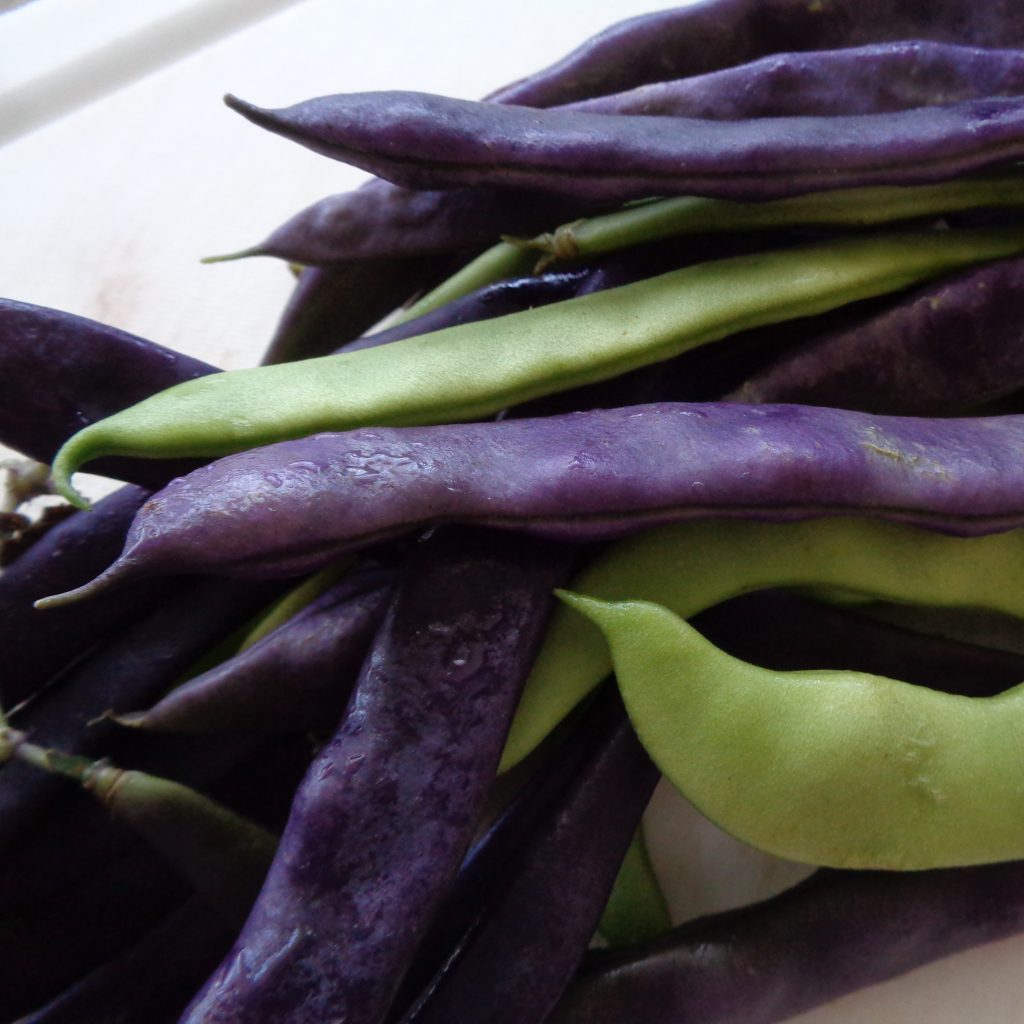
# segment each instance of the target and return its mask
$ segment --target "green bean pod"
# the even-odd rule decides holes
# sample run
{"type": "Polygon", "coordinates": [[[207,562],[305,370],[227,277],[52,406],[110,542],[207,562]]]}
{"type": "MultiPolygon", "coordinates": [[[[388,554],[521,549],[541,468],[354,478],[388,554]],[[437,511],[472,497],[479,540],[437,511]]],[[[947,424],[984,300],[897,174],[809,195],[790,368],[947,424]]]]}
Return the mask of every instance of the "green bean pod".
{"type": "MultiPolygon", "coordinates": [[[[949,537],[912,527],[853,518],[835,518],[780,525],[741,520],[703,520],[653,530],[613,545],[571,582],[570,590],[604,600],[642,600],[662,605],[684,619],[734,596],[769,587],[827,586],[899,602],[948,607],[980,607],[1024,618],[1024,529],[971,539],[949,537]]],[[[521,760],[613,668],[608,648],[599,628],[575,612],[561,607],[553,617],[512,726],[502,763],[502,771],[521,760]]]]}
{"type": "Polygon", "coordinates": [[[611,648],[616,676],[634,727],[656,765],[693,804],[725,831],[755,847],[797,862],[854,869],[921,870],[1015,860],[1024,855],[1024,682],[991,698],[967,698],[868,674],[845,671],[779,672],[758,668],[724,653],[666,608],[646,602],[604,602],[563,592],[562,599],[599,626],[611,648]]]}
{"type": "Polygon", "coordinates": [[[109,454],[165,458],[186,455],[214,457],[281,440],[368,425],[408,425],[469,420],[489,416],[510,405],[622,374],[749,328],[819,313],[858,300],[889,293],[960,267],[1024,251],[1024,228],[1014,227],[976,231],[908,232],[854,238],[700,264],[625,286],[480,323],[457,326],[383,346],[306,361],[214,374],[179,385],[80,431],[57,453],[53,477],[59,491],[80,507],[86,504],[71,486],[71,475],[86,461],[109,454]]]}

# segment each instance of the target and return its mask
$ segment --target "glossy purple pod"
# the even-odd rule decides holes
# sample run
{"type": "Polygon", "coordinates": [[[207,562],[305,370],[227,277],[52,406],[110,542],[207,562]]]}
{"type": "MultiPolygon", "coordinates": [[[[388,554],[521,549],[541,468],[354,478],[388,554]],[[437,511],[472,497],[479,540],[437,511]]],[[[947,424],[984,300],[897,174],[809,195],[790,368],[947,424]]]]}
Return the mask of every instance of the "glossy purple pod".
{"type": "Polygon", "coordinates": [[[616,693],[607,695],[618,709],[604,742],[545,821],[494,902],[417,1003],[402,1019],[404,1024],[446,1024],[453,1021],[487,1020],[490,1024],[533,1024],[546,1019],[563,993],[594,934],[627,849],[660,775],[634,734],[616,693]]]}
{"type": "Polygon", "coordinates": [[[818,116],[867,114],[954,103],[993,96],[1012,96],[1024,93],[1024,52],[952,45],[913,39],[845,49],[773,54],[745,64],[700,75],[644,85],[628,91],[581,101],[566,108],[583,112],[684,117],[719,120],[788,116],[818,116]]]}
{"type": "Polygon", "coordinates": [[[253,122],[328,157],[354,165],[409,189],[442,189],[473,186],[525,189],[597,204],[617,204],[653,196],[686,195],[757,201],[841,188],[934,183],[1011,164],[1024,156],[1024,98],[991,98],[905,111],[838,117],[787,117],[711,122],[695,119],[592,114],[496,105],[410,92],[377,92],[318,97],[280,110],[263,109],[228,95],[227,104],[253,122]]]}
{"type": "MultiPolygon", "coordinates": [[[[1024,91],[1024,54],[1016,50],[995,50],[910,40],[841,50],[773,54],[748,64],[580,101],[564,108],[589,113],[681,117],[711,120],[867,114],[954,103],[991,96],[1014,96],[1024,91]]],[[[502,235],[530,236],[586,214],[588,208],[534,194],[496,194],[490,189],[457,189],[446,192],[407,190],[377,180],[353,192],[329,196],[296,214],[245,254],[271,255],[310,264],[369,259],[385,253],[440,253],[488,244],[502,235]]]]}
{"type": "Polygon", "coordinates": [[[863,322],[822,334],[780,355],[728,396],[728,400],[758,403],[791,402],[859,409],[870,412],[924,416],[956,413],[1011,394],[1024,388],[1024,326],[1018,312],[1024,305],[1024,259],[1014,258],[964,272],[936,284],[917,289],[863,322]]]}
{"type": "Polygon", "coordinates": [[[452,300],[422,315],[357,339],[341,347],[339,351],[349,352],[395,341],[466,323],[477,322],[568,299],[576,295],[593,273],[591,267],[578,267],[567,270],[512,278],[494,283],[452,300]]]}
{"type": "Polygon", "coordinates": [[[377,568],[344,579],[256,644],[171,691],[147,712],[119,716],[119,722],[139,729],[177,733],[252,732],[267,734],[282,732],[328,733],[339,719],[386,606],[394,574],[377,568]]]}
{"type": "MultiPolygon", "coordinates": [[[[215,372],[215,367],[110,326],[65,312],[0,298],[0,442],[41,462],[49,463],[62,444],[79,429],[180,382],[215,372]]],[[[175,474],[196,464],[192,461],[178,463],[176,467],[156,467],[139,460],[120,459],[97,462],[96,472],[151,487],[160,485],[175,474]]]]}
{"type": "Polygon", "coordinates": [[[244,1019],[249,1024],[350,1020],[370,1024],[384,1016],[417,943],[467,850],[498,761],[510,719],[550,609],[552,588],[570,569],[563,551],[541,543],[464,530],[438,534],[420,545],[376,639],[339,730],[318,755],[299,790],[279,850],[257,903],[235,946],[183,1018],[183,1024],[244,1019]]]}
{"type": "Polygon", "coordinates": [[[230,945],[232,934],[216,913],[197,897],[193,897],[122,953],[96,968],[43,1007],[19,1019],[15,1024],[96,1024],[105,1019],[116,1020],[121,1024],[173,1024],[191,997],[230,945]]]}
{"type": "Polygon", "coordinates": [[[983,47],[1024,47],[1024,12],[1014,0],[988,0],[984,4],[965,0],[824,0],[816,4],[800,0],[703,0],[697,3],[638,16],[611,25],[551,66],[492,93],[488,98],[495,102],[547,107],[638,87],[647,83],[697,75],[746,63],[773,53],[853,47],[892,40],[930,40],[983,47]]]}
{"type": "Polygon", "coordinates": [[[372,428],[289,441],[225,457],[169,485],[139,510],[121,557],[95,581],[59,599],[73,600],[146,575],[202,571],[248,577],[289,575],[328,564],[344,551],[442,522],[474,523],[576,543],[612,539],[662,523],[716,515],[783,522],[828,515],[871,515],[965,537],[1024,526],[1024,416],[953,420],[889,417],[807,406],[665,403],[530,419],[412,428],[372,428]]]}
{"type": "Polygon", "coordinates": [[[652,942],[626,949],[592,952],[558,1010],[550,1018],[551,1024],[620,1024],[627,1020],[650,1024],[773,1024],[866,986],[875,984],[956,952],[1024,931],[1024,862],[918,872],[856,872],[820,871],[796,888],[754,906],[695,920],[652,942]]]}

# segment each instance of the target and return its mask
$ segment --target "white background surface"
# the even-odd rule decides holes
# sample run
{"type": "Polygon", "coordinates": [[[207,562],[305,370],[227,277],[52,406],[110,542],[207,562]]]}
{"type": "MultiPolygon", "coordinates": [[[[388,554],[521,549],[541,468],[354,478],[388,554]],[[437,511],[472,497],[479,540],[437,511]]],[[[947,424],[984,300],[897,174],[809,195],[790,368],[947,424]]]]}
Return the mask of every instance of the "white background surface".
{"type": "MultiPolygon", "coordinates": [[[[279,106],[328,92],[407,88],[474,98],[554,60],[601,27],[650,7],[640,0],[449,0],[444,6],[403,0],[145,0],[42,0],[0,18],[0,140],[8,140],[0,150],[0,294],[90,316],[231,369],[257,361],[292,285],[288,270],[271,259],[204,267],[198,257],[252,244],[296,210],[328,193],[350,189],[364,176],[256,129],[220,104],[226,90],[263,105],[279,106]]],[[[804,1024],[896,1024],[923,1019],[935,1024],[1017,1024],[1024,1019],[1024,940],[1012,940],[976,950],[798,1018],[804,1024]]],[[[724,841],[661,790],[649,818],[657,864],[670,887],[677,916],[716,909],[772,891],[803,872],[724,841]]]]}

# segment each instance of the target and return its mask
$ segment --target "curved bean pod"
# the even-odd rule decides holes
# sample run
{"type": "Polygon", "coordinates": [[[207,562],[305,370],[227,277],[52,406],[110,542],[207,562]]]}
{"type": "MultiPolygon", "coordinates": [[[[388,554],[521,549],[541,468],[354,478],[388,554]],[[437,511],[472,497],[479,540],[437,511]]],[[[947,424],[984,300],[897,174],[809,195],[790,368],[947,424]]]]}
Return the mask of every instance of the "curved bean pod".
{"type": "Polygon", "coordinates": [[[941,420],[870,416],[845,410],[798,406],[751,406],[713,403],[644,405],[533,419],[318,435],[226,457],[171,483],[139,509],[120,558],[93,582],[44,604],[77,599],[145,575],[197,572],[271,578],[324,567],[345,551],[401,533],[446,522],[473,523],[578,543],[612,539],[668,522],[723,515],[785,522],[826,515],[867,515],[972,536],[1024,526],[1024,417],[941,420]]]}
{"type": "MultiPolygon", "coordinates": [[[[0,442],[43,462],[49,462],[64,441],[79,429],[178,383],[216,372],[213,366],[115,328],[62,311],[0,298],[0,442]]],[[[192,467],[154,467],[139,463],[118,462],[97,467],[97,471],[149,487],[159,486],[177,472],[192,467]]]]}
{"type": "Polygon", "coordinates": [[[322,96],[279,110],[262,109],[229,95],[225,102],[249,120],[327,157],[348,163],[407,188],[434,189],[476,186],[528,189],[585,202],[617,204],[652,196],[691,195],[740,200],[765,200],[848,187],[929,184],[1011,163],[1024,157],[1024,99],[991,98],[905,111],[836,117],[788,117],[712,122],[696,119],[594,114],[500,106],[406,91],[322,96]]]}
{"type": "Polygon", "coordinates": [[[728,396],[726,400],[752,402],[801,402],[861,409],[871,412],[922,415],[947,414],[1024,389],[1024,330],[1016,313],[1024,299],[1024,260],[1012,259],[962,273],[948,280],[922,289],[862,323],[817,337],[776,359],[728,396]]]}
{"type": "Polygon", "coordinates": [[[884,237],[852,239],[702,264],[608,291],[474,325],[463,325],[371,349],[292,364],[239,370],[181,384],[76,434],[61,450],[54,464],[54,484],[71,500],[83,502],[70,485],[70,475],[87,460],[114,453],[160,457],[220,455],[327,429],[465,420],[488,416],[512,404],[612,377],[752,327],[821,312],[847,303],[892,291],[972,263],[1014,254],[1024,248],[1024,229],[894,234],[884,237]]]}
{"type": "Polygon", "coordinates": [[[611,649],[616,677],[631,719],[647,752],[676,788],[725,831],[755,847],[793,861],[835,867],[907,871],[1017,860],[1024,856],[1024,754],[1018,741],[1024,717],[1024,683],[989,698],[966,698],[863,673],[836,671],[779,672],[757,668],[723,653],[669,609],[645,601],[607,602],[563,592],[562,599],[600,628],[611,649]]]}
{"type": "Polygon", "coordinates": [[[923,7],[917,0],[828,0],[811,6],[801,0],[704,0],[698,3],[639,16],[611,25],[552,66],[497,91],[487,98],[495,102],[544,107],[628,89],[649,82],[696,75],[745,63],[772,53],[852,47],[889,40],[923,39],[988,47],[1024,46],[1024,15],[1013,0],[993,0],[981,6],[966,0],[938,0],[923,7]]]}
{"type": "Polygon", "coordinates": [[[333,726],[341,713],[386,606],[392,574],[379,572],[343,581],[251,647],[170,692],[147,712],[117,716],[118,722],[135,728],[181,733],[323,731],[333,726]]]}
{"type": "Polygon", "coordinates": [[[630,1019],[652,1024],[774,1024],[866,986],[880,982],[959,951],[1019,933],[1024,927],[1024,864],[1013,863],[912,873],[821,871],[787,892],[759,904],[689,922],[656,940],[631,949],[590,952],[579,975],[551,1020],[551,1024],[619,1024],[630,1019]]]}
{"type": "MultiPolygon", "coordinates": [[[[821,519],[782,525],[736,520],[709,520],[661,528],[615,544],[571,582],[574,591],[605,600],[643,600],[663,605],[684,619],[740,593],[769,587],[832,586],[900,602],[939,606],[975,606],[1024,617],[1024,598],[1019,577],[1024,559],[1024,530],[978,538],[953,538],[900,525],[860,519],[821,519]]],[[[502,767],[506,769],[526,755],[578,701],[612,670],[607,647],[598,630],[575,613],[560,610],[554,615],[513,724],[502,767]]]]}
{"type": "Polygon", "coordinates": [[[268,880],[236,945],[187,1011],[182,1024],[234,1019],[252,1022],[357,1020],[370,1024],[384,1015],[421,936],[470,843],[510,717],[551,606],[550,587],[565,573],[564,555],[544,544],[510,544],[502,536],[461,531],[436,535],[421,546],[371,651],[339,730],[316,759],[299,791],[268,880]],[[372,837],[372,841],[352,842],[352,836],[372,837]]]}
{"type": "Polygon", "coordinates": [[[545,822],[502,886],[502,891],[415,1007],[401,1017],[403,1024],[438,1024],[485,1019],[495,1024],[529,1024],[546,1019],[563,992],[594,933],[620,865],[660,775],[638,741],[617,700],[620,716],[603,744],[545,822]]]}

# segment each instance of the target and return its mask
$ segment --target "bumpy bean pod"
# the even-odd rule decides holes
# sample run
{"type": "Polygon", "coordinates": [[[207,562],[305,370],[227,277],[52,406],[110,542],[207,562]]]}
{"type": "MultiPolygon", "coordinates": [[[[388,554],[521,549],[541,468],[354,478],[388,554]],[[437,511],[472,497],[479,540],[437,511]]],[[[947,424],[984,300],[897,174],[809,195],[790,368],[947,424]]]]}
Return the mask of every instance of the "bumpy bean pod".
{"type": "MultiPolygon", "coordinates": [[[[711,520],[661,528],[615,544],[572,582],[572,590],[606,600],[647,600],[667,607],[684,618],[745,591],[782,586],[832,586],[902,602],[951,607],[974,606],[1024,616],[1024,595],[1020,587],[1020,570],[1024,560],[1024,530],[978,538],[953,538],[900,525],[860,519],[821,519],[782,525],[736,520],[711,520]]],[[[518,710],[503,761],[505,768],[524,757],[576,703],[612,670],[608,649],[598,630],[575,613],[560,610],[554,617],[518,710]]]]}
{"type": "Polygon", "coordinates": [[[54,463],[54,482],[69,499],[83,501],[70,486],[70,475],[86,461],[109,453],[172,457],[188,454],[214,456],[329,429],[475,419],[495,413],[508,405],[612,377],[752,327],[826,311],[856,300],[890,292],[959,268],[1024,250],[1024,229],[1012,228],[982,231],[905,233],[840,241],[701,264],[608,291],[504,317],[479,325],[467,324],[367,350],[294,364],[233,371],[182,384],[82,431],[65,444],[54,463]]]}
{"type": "Polygon", "coordinates": [[[477,523],[576,543],[612,539],[666,522],[717,515],[781,521],[854,513],[921,525],[967,536],[1024,526],[1024,470],[1018,456],[1024,444],[1024,417],[940,420],[872,416],[838,409],[713,403],[641,405],[554,417],[419,428],[376,429],[321,435],[229,456],[174,482],[141,507],[120,558],[91,584],[44,604],[76,599],[143,575],[203,571],[253,577],[285,575],[326,566],[347,549],[441,522],[477,523]]]}
{"type": "Polygon", "coordinates": [[[778,357],[727,397],[731,400],[751,402],[802,402],[908,415],[937,415],[953,413],[1024,389],[1024,330],[1016,313],[1024,297],[1024,260],[1015,258],[965,272],[946,281],[923,288],[860,324],[825,333],[778,357]]]}
{"type": "Polygon", "coordinates": [[[185,1014],[186,1023],[234,1018],[251,1022],[358,1020],[369,1024],[383,1017],[421,936],[471,841],[510,717],[549,611],[552,585],[567,572],[563,554],[546,545],[514,543],[498,534],[455,532],[436,535],[421,546],[379,632],[339,730],[317,757],[298,793],[279,850],[257,903],[235,946],[185,1014]]]}
{"type": "Polygon", "coordinates": [[[408,188],[429,189],[481,186],[528,189],[596,204],[618,204],[655,195],[692,195],[731,199],[764,200],[847,187],[927,184],[1009,164],[1024,157],[1024,99],[998,97],[906,111],[839,117],[762,118],[736,122],[533,110],[406,92],[329,95],[277,110],[259,108],[229,95],[227,104],[255,123],[330,158],[349,163],[408,188]]]}

